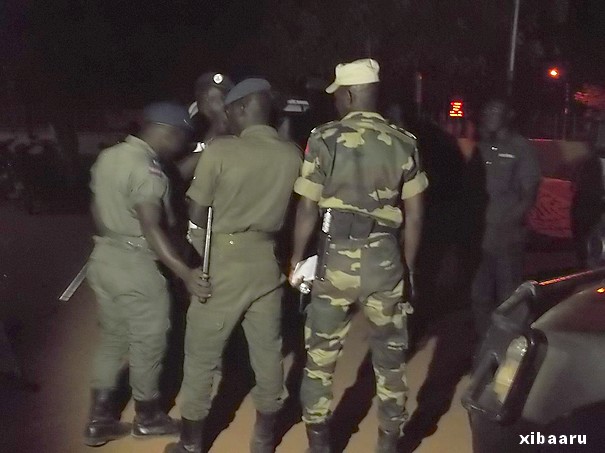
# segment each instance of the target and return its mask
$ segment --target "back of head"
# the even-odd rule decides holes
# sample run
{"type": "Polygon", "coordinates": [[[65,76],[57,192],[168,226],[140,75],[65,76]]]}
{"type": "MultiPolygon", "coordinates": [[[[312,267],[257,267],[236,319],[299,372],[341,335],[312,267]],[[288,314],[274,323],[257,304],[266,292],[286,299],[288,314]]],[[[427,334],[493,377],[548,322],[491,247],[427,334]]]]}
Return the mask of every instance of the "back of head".
{"type": "Polygon", "coordinates": [[[234,133],[238,134],[248,127],[255,125],[266,125],[270,124],[273,108],[273,99],[271,91],[271,85],[265,79],[251,78],[243,81],[238,84],[228,93],[225,99],[225,103],[227,114],[231,128],[234,133]]]}
{"type": "Polygon", "coordinates": [[[333,83],[326,88],[326,92],[335,95],[335,104],[338,111],[343,116],[352,111],[376,111],[377,107],[378,87],[380,66],[374,59],[362,59],[348,63],[336,65],[335,74],[335,79],[333,83]]]}
{"type": "Polygon", "coordinates": [[[140,138],[144,140],[150,147],[162,157],[167,158],[173,158],[184,146],[193,130],[193,126],[188,111],[184,106],[170,102],[160,102],[149,105],[145,108],[144,113],[145,124],[140,134],[140,138]]]}

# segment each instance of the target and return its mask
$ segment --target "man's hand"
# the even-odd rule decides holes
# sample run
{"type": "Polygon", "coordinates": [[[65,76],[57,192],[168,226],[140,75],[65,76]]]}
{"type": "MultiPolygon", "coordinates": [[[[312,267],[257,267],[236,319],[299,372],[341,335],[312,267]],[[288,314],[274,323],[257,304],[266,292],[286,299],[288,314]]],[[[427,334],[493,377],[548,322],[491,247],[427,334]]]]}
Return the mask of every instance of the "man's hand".
{"type": "Polygon", "coordinates": [[[299,262],[299,260],[292,260],[290,264],[288,276],[288,280],[291,286],[295,288],[298,288],[303,281],[304,280],[300,277],[294,279],[294,273],[299,262]]]}
{"type": "Polygon", "coordinates": [[[188,273],[184,276],[183,280],[190,294],[198,298],[203,300],[208,299],[211,295],[211,285],[209,281],[203,273],[201,269],[197,268],[193,269],[190,269],[188,273]]]}

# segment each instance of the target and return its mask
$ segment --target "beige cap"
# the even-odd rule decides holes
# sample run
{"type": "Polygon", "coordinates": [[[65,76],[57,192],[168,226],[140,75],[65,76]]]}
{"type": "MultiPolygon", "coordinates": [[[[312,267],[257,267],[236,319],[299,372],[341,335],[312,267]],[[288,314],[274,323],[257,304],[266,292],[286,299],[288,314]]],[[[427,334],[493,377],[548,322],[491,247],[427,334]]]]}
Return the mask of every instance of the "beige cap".
{"type": "Polygon", "coordinates": [[[350,63],[340,64],[336,66],[335,73],[335,79],[333,83],[325,89],[326,92],[332,94],[341,86],[349,86],[367,84],[379,82],[379,73],[380,67],[377,61],[368,58],[354,61],[350,63]]]}

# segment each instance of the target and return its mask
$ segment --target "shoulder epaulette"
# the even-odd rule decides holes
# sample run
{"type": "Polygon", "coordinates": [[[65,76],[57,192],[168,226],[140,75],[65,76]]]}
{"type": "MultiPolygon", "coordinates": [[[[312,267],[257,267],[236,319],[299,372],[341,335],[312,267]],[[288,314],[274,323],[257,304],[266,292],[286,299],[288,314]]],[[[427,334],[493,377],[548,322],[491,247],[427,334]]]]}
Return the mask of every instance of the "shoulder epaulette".
{"type": "Polygon", "coordinates": [[[404,129],[401,129],[402,132],[409,137],[415,140],[417,140],[417,137],[415,135],[408,131],[404,129]]]}
{"type": "Polygon", "coordinates": [[[405,135],[410,138],[414,140],[418,140],[416,136],[407,130],[394,124],[389,124],[390,127],[405,135]]]}

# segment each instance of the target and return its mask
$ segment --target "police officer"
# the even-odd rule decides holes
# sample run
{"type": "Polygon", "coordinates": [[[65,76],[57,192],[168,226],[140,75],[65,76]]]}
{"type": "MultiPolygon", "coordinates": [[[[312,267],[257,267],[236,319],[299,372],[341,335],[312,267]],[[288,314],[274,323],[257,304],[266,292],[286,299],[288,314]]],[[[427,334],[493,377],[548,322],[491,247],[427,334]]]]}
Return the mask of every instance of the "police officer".
{"type": "Polygon", "coordinates": [[[177,423],[159,409],[158,401],[159,393],[158,382],[166,345],[166,335],[169,328],[169,298],[165,279],[157,268],[158,260],[183,280],[191,293],[205,298],[209,293],[209,285],[202,280],[201,270],[187,267],[168,240],[162,226],[168,210],[168,181],[159,161],[173,158],[185,144],[192,130],[188,112],[184,107],[168,103],[150,105],[145,111],[146,123],[139,137],[129,136],[124,142],[103,151],[92,168],[91,187],[94,199],[91,207],[100,235],[95,237],[95,247],[90,259],[88,280],[97,297],[101,331],[101,340],[94,361],[92,387],[92,407],[89,422],[85,431],[85,444],[92,446],[98,446],[128,433],[130,425],[120,422],[115,400],[119,374],[125,357],[129,358],[130,380],[136,413],[131,433],[137,437],[178,433],[177,423]]]}
{"type": "MultiPolygon", "coordinates": [[[[428,185],[427,177],[420,167],[415,137],[405,131],[390,125],[376,110],[379,75],[379,64],[370,58],[336,66],[336,80],[325,91],[334,94],[336,107],[343,119],[316,128],[309,138],[301,174],[295,185],[295,192],[302,196],[297,209],[292,268],[301,260],[318,221],[318,211],[323,214],[320,242],[320,260],[308,310],[305,330],[307,358],[301,390],[303,416],[312,453],[329,453],[328,421],[331,412],[333,372],[351,321],[351,306],[358,301],[371,327],[370,347],[376,378],[379,401],[379,437],[376,452],[394,453],[407,415],[405,409],[407,390],[405,375],[405,353],[407,346],[406,316],[413,310],[404,298],[404,269],[401,254],[399,229],[405,217],[404,256],[408,271],[413,274],[420,237],[423,210],[422,193],[428,185]]],[[[299,284],[290,273],[290,283],[299,284]]]]}
{"type": "Polygon", "coordinates": [[[522,282],[526,233],[525,223],[527,215],[534,204],[540,179],[540,172],[535,150],[526,139],[511,130],[510,123],[513,117],[513,113],[504,100],[491,100],[483,108],[480,124],[481,141],[478,146],[485,170],[486,191],[488,196],[482,245],[481,261],[472,285],[472,304],[477,334],[482,338],[490,324],[490,315],[494,308],[508,298],[522,282]]]}
{"type": "Polygon", "coordinates": [[[189,106],[189,113],[192,119],[201,116],[206,127],[203,136],[203,141],[197,143],[194,150],[194,154],[189,156],[179,163],[179,170],[184,181],[191,181],[201,152],[205,149],[211,140],[217,137],[228,133],[228,126],[225,112],[224,99],[228,91],[233,88],[233,84],[230,78],[226,75],[214,72],[208,72],[201,75],[196,81],[194,88],[194,92],[196,101],[189,106]]]}
{"type": "Polygon", "coordinates": [[[269,126],[272,110],[271,86],[263,79],[247,79],[235,86],[226,97],[225,102],[231,130],[239,136],[215,138],[202,154],[191,186],[187,194],[190,200],[190,220],[197,228],[191,231],[192,244],[203,255],[207,207],[212,206],[214,213],[210,257],[210,274],[214,293],[204,304],[193,299],[188,311],[185,344],[184,378],[181,390],[182,429],[180,443],[167,446],[165,451],[172,453],[201,452],[204,421],[210,409],[213,378],[220,366],[223,350],[234,328],[241,323],[248,342],[251,362],[256,382],[252,395],[257,411],[257,417],[250,448],[253,453],[266,453],[275,451],[274,428],[277,414],[286,396],[283,378],[280,325],[283,278],[274,255],[274,236],[281,228],[295,181],[300,170],[301,156],[297,146],[280,138],[276,130],[269,126]]]}

